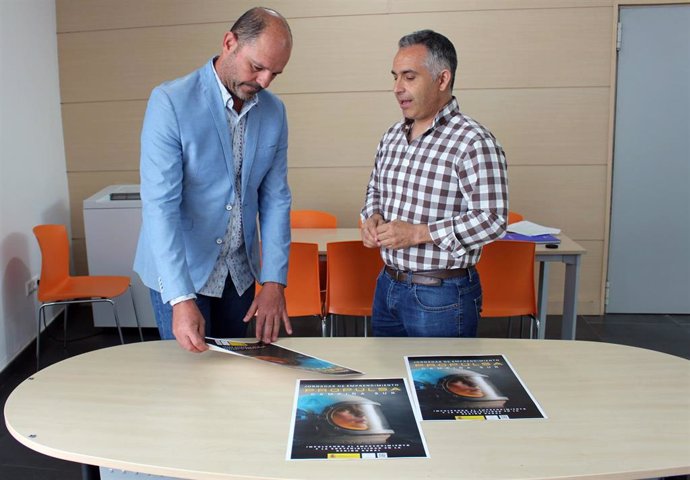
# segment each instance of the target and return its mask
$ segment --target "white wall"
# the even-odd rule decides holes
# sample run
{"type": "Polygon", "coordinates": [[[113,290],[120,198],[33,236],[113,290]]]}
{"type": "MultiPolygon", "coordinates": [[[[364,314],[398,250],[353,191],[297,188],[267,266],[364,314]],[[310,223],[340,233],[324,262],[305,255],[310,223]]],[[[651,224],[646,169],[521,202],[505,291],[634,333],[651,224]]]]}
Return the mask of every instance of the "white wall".
{"type": "Polygon", "coordinates": [[[32,231],[34,225],[42,223],[61,223],[69,225],[68,194],[60,103],[55,8],[54,0],[0,0],[0,266],[2,274],[0,278],[0,372],[35,338],[37,303],[35,292],[30,298],[25,295],[25,282],[40,271],[40,252],[32,231]]]}

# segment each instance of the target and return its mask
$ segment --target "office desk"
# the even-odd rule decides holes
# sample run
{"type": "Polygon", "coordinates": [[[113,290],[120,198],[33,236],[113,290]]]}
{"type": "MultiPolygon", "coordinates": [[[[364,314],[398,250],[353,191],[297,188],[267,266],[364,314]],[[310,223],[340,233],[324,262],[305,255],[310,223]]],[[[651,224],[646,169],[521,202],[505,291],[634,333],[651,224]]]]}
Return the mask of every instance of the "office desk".
{"type": "MultiPolygon", "coordinates": [[[[577,305],[581,256],[586,253],[585,249],[568,237],[563,234],[559,235],[561,242],[558,249],[547,249],[544,245],[536,244],[536,258],[539,263],[538,312],[539,325],[537,335],[540,340],[545,338],[548,304],[548,279],[551,262],[561,262],[565,264],[565,282],[564,286],[562,328],[561,339],[575,339],[577,316],[577,305]]],[[[336,229],[292,229],[292,241],[300,242],[318,243],[320,252],[325,253],[327,242],[361,240],[360,230],[356,228],[338,228],[336,229]]]]}
{"type": "Polygon", "coordinates": [[[135,343],[89,352],[43,369],[19,385],[8,398],[4,411],[7,428],[20,443],[41,453],[66,460],[117,469],[192,479],[284,478],[374,479],[463,478],[472,479],[617,478],[643,478],[690,473],[690,361],[643,349],[603,343],[505,339],[350,338],[282,338],[281,345],[368,372],[366,378],[405,377],[404,355],[481,354],[504,354],[549,418],[503,421],[421,422],[431,459],[285,461],[296,378],[333,378],[221,353],[190,354],[171,341],[135,343]]]}

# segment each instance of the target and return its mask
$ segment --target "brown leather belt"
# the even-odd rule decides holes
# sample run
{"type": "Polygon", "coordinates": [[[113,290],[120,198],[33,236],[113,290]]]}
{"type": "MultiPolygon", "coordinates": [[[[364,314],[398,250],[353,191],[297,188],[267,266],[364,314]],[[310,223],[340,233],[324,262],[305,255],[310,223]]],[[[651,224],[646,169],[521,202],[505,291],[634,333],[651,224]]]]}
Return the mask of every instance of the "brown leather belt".
{"type": "Polygon", "coordinates": [[[467,276],[468,270],[465,268],[412,272],[407,272],[394,269],[386,265],[385,270],[394,280],[401,282],[409,282],[413,284],[432,286],[441,286],[444,278],[445,279],[467,276]]]}

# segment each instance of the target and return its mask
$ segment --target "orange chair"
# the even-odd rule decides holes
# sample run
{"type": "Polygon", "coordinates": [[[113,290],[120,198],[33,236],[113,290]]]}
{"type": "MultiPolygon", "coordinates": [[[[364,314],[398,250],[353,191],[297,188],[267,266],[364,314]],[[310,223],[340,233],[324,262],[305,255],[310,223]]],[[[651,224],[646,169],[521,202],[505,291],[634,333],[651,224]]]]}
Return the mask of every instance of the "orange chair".
{"type": "MultiPolygon", "coordinates": [[[[285,290],[286,309],[289,317],[318,316],[322,323],[322,336],[325,336],[326,330],[323,314],[323,306],[320,289],[319,266],[319,252],[317,243],[305,243],[293,242],[290,247],[287,283],[285,290]]],[[[261,286],[257,283],[256,293],[260,292],[261,286]]]]}
{"type": "MultiPolygon", "coordinates": [[[[329,212],[314,210],[291,210],[291,228],[337,228],[337,217],[329,212]]],[[[327,272],[327,268],[325,260],[322,260],[319,266],[321,283],[321,289],[324,293],[326,286],[325,284],[327,272]]]]}
{"type": "Polygon", "coordinates": [[[527,316],[531,317],[530,330],[530,338],[532,334],[532,328],[534,323],[538,324],[536,297],[534,279],[535,251],[535,244],[530,242],[499,240],[484,246],[477,268],[481,280],[483,301],[482,308],[482,317],[502,317],[527,316]]]}
{"type": "MultiPolygon", "coordinates": [[[[66,305],[64,316],[64,341],[66,347],[67,313],[67,308],[70,304],[81,303],[107,302],[111,304],[121,343],[124,343],[116,307],[112,298],[124,294],[130,287],[130,278],[126,276],[70,276],[69,271],[69,243],[66,229],[64,225],[40,225],[35,227],[33,231],[38,241],[42,257],[41,272],[38,290],[38,298],[41,303],[38,315],[36,352],[37,370],[40,366],[40,346],[41,318],[46,329],[45,308],[49,306],[60,305],[66,305]]],[[[139,331],[141,342],[143,337],[133,300],[135,318],[139,331]]]]}
{"type": "Polygon", "coordinates": [[[510,224],[518,222],[524,220],[524,216],[518,213],[511,211],[509,211],[508,216],[508,222],[506,223],[510,224]]]}
{"type": "Polygon", "coordinates": [[[372,307],[377,277],[384,265],[378,249],[365,248],[361,241],[344,241],[327,243],[327,280],[325,314],[330,316],[331,321],[330,330],[333,335],[334,315],[364,316],[364,336],[367,336],[368,320],[372,313],[372,307]]]}
{"type": "Polygon", "coordinates": [[[329,212],[314,210],[292,210],[290,214],[291,228],[337,228],[337,217],[329,212]]]}

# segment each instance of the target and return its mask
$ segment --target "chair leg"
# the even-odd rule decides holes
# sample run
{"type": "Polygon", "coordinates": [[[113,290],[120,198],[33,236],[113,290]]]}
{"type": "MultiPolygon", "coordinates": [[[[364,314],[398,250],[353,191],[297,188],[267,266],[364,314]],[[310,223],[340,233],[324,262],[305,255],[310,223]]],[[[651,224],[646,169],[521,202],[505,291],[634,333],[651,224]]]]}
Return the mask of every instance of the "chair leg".
{"type": "Polygon", "coordinates": [[[122,344],[126,343],[124,341],[122,332],[116,307],[114,301],[110,299],[103,299],[106,301],[110,303],[112,307],[115,321],[116,325],[119,335],[121,343],[122,344]]]}
{"type": "Polygon", "coordinates": [[[538,332],[539,331],[540,323],[539,319],[533,316],[530,316],[530,339],[533,339],[535,334],[535,326],[536,328],[536,332],[538,332]]]}
{"type": "Polygon", "coordinates": [[[67,330],[68,314],[69,304],[65,304],[64,306],[63,319],[63,349],[67,349],[67,330]]]}
{"type": "Polygon", "coordinates": [[[325,315],[321,318],[322,326],[322,338],[323,338],[327,336],[327,318],[325,315]]]}
{"type": "Polygon", "coordinates": [[[38,312],[37,330],[36,347],[36,371],[40,370],[40,345],[41,323],[41,319],[44,312],[44,305],[41,305],[38,312]]]}
{"type": "Polygon", "coordinates": [[[136,323],[139,333],[141,342],[143,342],[144,341],[142,329],[139,321],[134,298],[133,291],[131,285],[129,287],[130,292],[130,296],[132,300],[132,304],[136,323]]]}
{"type": "Polygon", "coordinates": [[[364,337],[368,337],[368,316],[364,316],[364,337]]]}

